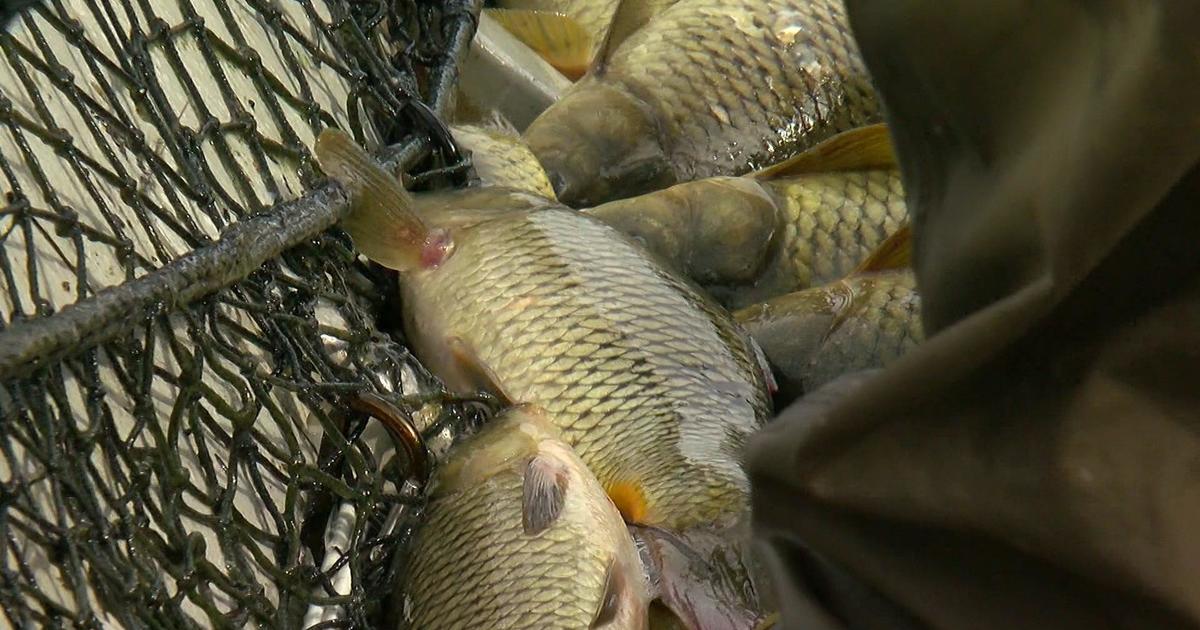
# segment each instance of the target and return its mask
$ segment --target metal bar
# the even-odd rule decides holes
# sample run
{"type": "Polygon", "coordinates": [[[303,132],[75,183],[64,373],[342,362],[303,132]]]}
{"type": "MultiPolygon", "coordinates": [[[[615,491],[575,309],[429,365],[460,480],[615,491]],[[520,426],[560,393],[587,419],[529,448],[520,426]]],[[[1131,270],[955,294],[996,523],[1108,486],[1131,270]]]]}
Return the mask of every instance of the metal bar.
{"type": "MultiPolygon", "coordinates": [[[[269,260],[337,223],[350,209],[350,200],[346,191],[333,181],[327,183],[295,200],[279,204],[267,212],[232,224],[215,243],[197,249],[140,278],[103,290],[52,315],[15,322],[0,333],[0,380],[23,376],[36,369],[104,342],[129,327],[129,321],[153,312],[168,313],[242,280],[269,260]]],[[[392,151],[385,167],[394,172],[406,171],[423,152],[427,140],[420,137],[392,151]]]]}
{"type": "Polygon", "coordinates": [[[444,120],[452,113],[455,103],[455,95],[454,88],[457,84],[459,73],[470,47],[470,43],[476,32],[483,0],[460,0],[463,4],[458,10],[448,9],[446,14],[452,21],[449,44],[446,57],[430,74],[428,103],[436,114],[444,120]]]}

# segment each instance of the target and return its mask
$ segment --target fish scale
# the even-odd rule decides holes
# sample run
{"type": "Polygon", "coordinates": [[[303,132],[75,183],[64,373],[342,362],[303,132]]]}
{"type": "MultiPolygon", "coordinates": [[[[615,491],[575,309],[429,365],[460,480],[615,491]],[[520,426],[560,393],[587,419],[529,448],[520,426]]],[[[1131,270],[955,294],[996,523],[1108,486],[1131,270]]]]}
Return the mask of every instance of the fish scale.
{"type": "Polygon", "coordinates": [[[523,136],[544,167],[560,202],[582,208],[641,194],[675,184],[718,175],[736,176],[783,161],[836,134],[881,121],[881,107],[855,45],[840,0],[680,0],[605,54],[602,62],[529,125],[523,136]]]}
{"type": "Polygon", "coordinates": [[[669,151],[680,181],[722,174],[736,174],[790,155],[840,131],[878,121],[879,107],[848,28],[841,1],[777,1],[765,9],[762,0],[687,0],[670,7],[644,30],[631,36],[612,57],[606,72],[660,111],[667,112],[671,127],[666,135],[676,140],[669,151]],[[791,47],[782,44],[783,33],[773,31],[777,29],[784,30],[783,25],[802,24],[791,47]],[[766,112],[793,112],[782,126],[768,126],[766,112]],[[740,148],[747,152],[747,164],[735,164],[725,156],[740,148]],[[680,46],[693,52],[685,69],[675,62],[680,46]],[[714,99],[726,108],[729,123],[712,113],[714,99]],[[730,22],[748,24],[754,28],[732,26],[730,22]],[[779,71],[766,74],[764,68],[779,71]]]}
{"type": "Polygon", "coordinates": [[[845,374],[884,366],[904,354],[923,339],[919,297],[913,272],[907,268],[855,274],[828,284],[781,296],[737,311],[734,317],[752,333],[776,368],[787,397],[810,391],[845,374]]]}
{"type": "Polygon", "coordinates": [[[899,273],[879,274],[845,280],[854,295],[854,303],[841,318],[841,323],[832,331],[812,358],[809,381],[814,386],[828,382],[843,374],[889,362],[913,347],[924,337],[919,314],[920,302],[913,273],[899,273]]]}
{"type": "Polygon", "coordinates": [[[459,125],[451,128],[452,135],[462,148],[470,152],[473,165],[483,185],[514,188],[552,199],[554,192],[542,168],[536,158],[516,133],[507,129],[473,125],[459,125]]]}
{"type": "Polygon", "coordinates": [[[745,507],[747,485],[739,461],[742,440],[765,420],[769,409],[761,374],[742,331],[692,284],[667,273],[624,235],[596,220],[565,209],[551,208],[506,215],[456,233],[456,253],[437,270],[413,272],[403,283],[413,309],[412,321],[437,321],[442,334],[465,339],[491,369],[510,399],[542,406],[606,488],[627,483],[644,497],[644,522],[678,529],[731,518],[745,507]]]}
{"type": "Polygon", "coordinates": [[[899,173],[894,168],[807,175],[759,182],[773,197],[779,213],[775,250],[760,276],[750,285],[712,287],[724,302],[738,308],[790,292],[834,281],[848,274],[909,218],[899,173]]]}
{"type": "Polygon", "coordinates": [[[444,466],[435,473],[425,518],[416,532],[404,582],[399,592],[400,614],[410,628],[425,630],[480,628],[576,630],[590,627],[610,592],[622,608],[609,627],[618,630],[639,628],[647,597],[635,546],[617,512],[598,483],[543,419],[522,408],[508,411],[485,429],[452,449],[444,466]],[[552,463],[562,473],[562,502],[545,528],[530,532],[524,525],[532,466],[535,460],[552,463]],[[611,582],[609,576],[620,573],[626,582],[611,582]]]}

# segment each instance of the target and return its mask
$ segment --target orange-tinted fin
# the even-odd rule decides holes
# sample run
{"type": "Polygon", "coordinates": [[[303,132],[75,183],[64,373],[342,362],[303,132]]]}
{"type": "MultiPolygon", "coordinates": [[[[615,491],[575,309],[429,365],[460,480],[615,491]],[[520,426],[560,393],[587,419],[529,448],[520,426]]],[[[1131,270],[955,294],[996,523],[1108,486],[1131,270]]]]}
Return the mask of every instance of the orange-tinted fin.
{"type": "Polygon", "coordinates": [[[474,347],[460,337],[450,337],[447,341],[447,345],[453,357],[458,373],[463,382],[453,383],[464,391],[472,390],[486,392],[494,396],[505,406],[511,406],[516,402],[506,393],[499,380],[491,369],[480,359],[474,347]]]}
{"type": "Polygon", "coordinates": [[[912,242],[910,225],[906,222],[879,245],[854,271],[852,275],[882,271],[903,269],[911,266],[912,252],[912,242]]]}
{"type": "Polygon", "coordinates": [[[526,466],[523,488],[522,519],[523,529],[527,535],[536,535],[550,527],[558,519],[564,505],[569,483],[568,471],[560,462],[547,455],[539,454],[531,459],[526,466]]]}
{"type": "Polygon", "coordinates": [[[803,152],[788,159],[755,172],[749,175],[757,179],[772,179],[810,173],[837,171],[894,168],[898,165],[887,125],[881,123],[845,131],[823,141],[803,152]]]}
{"type": "Polygon", "coordinates": [[[401,185],[397,178],[389,174],[363,149],[341,130],[327,127],[319,136],[315,145],[315,154],[322,170],[330,177],[345,187],[351,196],[351,212],[342,221],[342,226],[351,236],[357,249],[370,259],[388,268],[405,271],[436,266],[449,254],[452,245],[446,231],[429,229],[415,212],[412,197],[401,185]]]}
{"type": "Polygon", "coordinates": [[[565,15],[547,11],[512,9],[485,9],[486,13],[515,37],[539,55],[570,80],[575,81],[585,74],[590,64],[593,45],[593,39],[576,20],[565,15]]]}
{"type": "Polygon", "coordinates": [[[616,482],[606,485],[606,492],[626,522],[632,524],[644,524],[647,512],[647,505],[645,496],[642,490],[638,485],[628,482],[616,482]]]}

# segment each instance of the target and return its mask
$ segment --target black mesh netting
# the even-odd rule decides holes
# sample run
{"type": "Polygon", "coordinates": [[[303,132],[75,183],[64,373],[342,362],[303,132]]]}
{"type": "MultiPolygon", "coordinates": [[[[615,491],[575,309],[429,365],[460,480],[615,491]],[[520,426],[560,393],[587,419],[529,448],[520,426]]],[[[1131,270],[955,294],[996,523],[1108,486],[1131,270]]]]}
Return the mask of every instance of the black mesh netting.
{"type": "Polygon", "coordinates": [[[392,145],[391,159],[400,169],[425,171],[430,185],[445,183],[461,170],[451,146],[441,146],[434,112],[448,109],[460,51],[473,32],[478,2],[271,0],[50,0],[15,16],[0,35],[0,357],[0,597],[7,623],[20,627],[370,626],[378,622],[403,562],[402,546],[419,504],[419,485],[388,413],[355,411],[362,392],[377,392],[435,443],[481,416],[482,402],[450,398],[389,334],[391,281],[357,261],[344,234],[330,228],[347,205],[344,191],[321,178],[308,150],[325,125],[342,126],[367,146],[392,145]],[[408,98],[421,93],[427,108],[408,98]]]}

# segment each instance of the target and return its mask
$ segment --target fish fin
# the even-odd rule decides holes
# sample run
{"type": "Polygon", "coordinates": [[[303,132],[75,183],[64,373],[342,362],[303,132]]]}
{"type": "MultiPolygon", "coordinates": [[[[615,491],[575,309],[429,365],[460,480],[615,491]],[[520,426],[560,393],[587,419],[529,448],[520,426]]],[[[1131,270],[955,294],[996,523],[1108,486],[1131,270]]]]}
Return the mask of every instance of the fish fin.
{"type": "Polygon", "coordinates": [[[496,134],[515,140],[520,140],[520,132],[512,122],[499,110],[493,109],[479,127],[493,132],[496,134]]]}
{"type": "Polygon", "coordinates": [[[759,343],[747,332],[743,328],[742,332],[749,346],[754,355],[762,375],[769,394],[774,396],[779,390],[779,386],[774,374],[773,369],[764,351],[759,343]]]}
{"type": "Polygon", "coordinates": [[[888,270],[895,270],[907,268],[911,265],[912,246],[911,229],[907,222],[887,237],[850,275],[855,275],[888,270]]]}
{"type": "Polygon", "coordinates": [[[803,152],[788,159],[755,172],[749,176],[762,180],[767,180],[809,173],[887,168],[895,168],[898,164],[886,123],[879,123],[845,131],[823,141],[803,152]]]}
{"type": "Polygon", "coordinates": [[[362,148],[343,131],[328,127],[318,136],[314,151],[322,170],[346,189],[351,197],[351,211],[342,221],[342,226],[350,235],[357,250],[372,260],[388,268],[403,271],[439,265],[452,248],[449,236],[444,230],[430,230],[416,213],[413,198],[401,185],[397,178],[388,173],[362,148]]]}
{"type": "Polygon", "coordinates": [[[733,582],[735,575],[750,576],[743,560],[737,557],[744,553],[726,532],[694,530],[680,533],[670,532],[656,528],[630,526],[630,532],[634,537],[653,582],[657,584],[656,600],[673,614],[678,625],[689,630],[745,630],[763,622],[767,615],[760,611],[757,593],[743,593],[743,587],[733,582]],[[742,564],[740,570],[730,566],[730,562],[742,564]]]}
{"type": "Polygon", "coordinates": [[[447,339],[447,344],[462,382],[454,384],[464,390],[484,391],[494,396],[505,406],[512,406],[515,402],[506,392],[494,372],[479,357],[474,347],[468,342],[460,337],[455,336],[447,339]]]}
{"type": "Polygon", "coordinates": [[[568,472],[562,464],[551,456],[540,454],[530,459],[526,466],[523,487],[522,522],[524,532],[528,535],[536,535],[547,529],[557,520],[564,506],[569,483],[568,472]]]}
{"type": "Polygon", "coordinates": [[[633,524],[639,524],[645,521],[648,509],[645,493],[639,485],[629,482],[615,482],[605,485],[606,493],[621,514],[624,521],[633,524]]]}
{"type": "Polygon", "coordinates": [[[606,570],[603,594],[596,612],[588,628],[595,629],[606,627],[617,619],[632,587],[629,583],[629,577],[615,556],[609,563],[606,570]]]}
{"type": "Polygon", "coordinates": [[[570,80],[575,81],[585,74],[590,64],[593,45],[593,39],[576,20],[563,14],[547,11],[516,9],[485,9],[486,13],[515,37],[539,55],[570,80]]]}
{"type": "Polygon", "coordinates": [[[645,25],[651,17],[645,0],[617,0],[609,25],[592,61],[591,66],[588,70],[589,74],[602,75],[612,55],[628,37],[645,25]]]}

